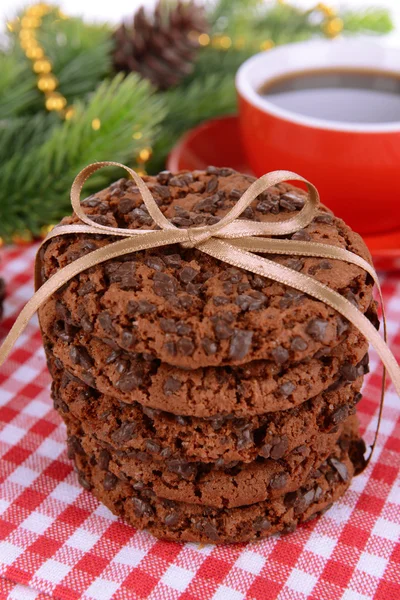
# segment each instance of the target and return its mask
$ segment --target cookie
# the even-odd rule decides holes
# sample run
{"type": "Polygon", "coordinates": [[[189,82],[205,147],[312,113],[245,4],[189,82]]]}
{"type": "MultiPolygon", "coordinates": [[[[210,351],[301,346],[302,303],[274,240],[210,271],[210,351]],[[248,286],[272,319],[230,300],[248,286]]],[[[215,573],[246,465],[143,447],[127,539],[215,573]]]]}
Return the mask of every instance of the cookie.
{"type": "Polygon", "coordinates": [[[278,460],[260,457],[251,463],[230,463],[215,470],[212,463],[190,463],[176,459],[153,460],[149,454],[134,450],[125,451],[117,450],[112,446],[99,441],[95,434],[85,434],[84,426],[70,415],[65,418],[69,435],[69,445],[74,448],[82,447],[86,454],[93,456],[97,462],[104,460],[106,470],[121,479],[129,478],[136,483],[142,483],[154,491],[156,497],[219,508],[244,506],[275,497],[296,489],[302,485],[312,470],[317,468],[332,452],[344,428],[358,430],[358,422],[356,417],[352,416],[333,433],[319,433],[310,438],[307,445],[302,445],[278,460]]]}
{"type": "MultiPolygon", "coordinates": [[[[195,249],[170,246],[160,249],[140,252],[101,264],[75,277],[55,295],[66,316],[59,319],[47,301],[39,311],[40,322],[47,317],[59,322],[68,337],[70,330],[86,332],[102,339],[109,338],[122,349],[153,356],[164,363],[188,369],[211,366],[238,365],[257,360],[299,362],[319,351],[339,345],[348,324],[337,312],[320,301],[273,281],[227,265],[195,249]]],[[[250,184],[250,178],[227,169],[162,176],[145,179],[163,213],[179,228],[215,223],[233,206],[250,184]]],[[[272,256],[268,258],[315,278],[343,295],[365,312],[372,300],[372,278],[357,266],[334,260],[272,256]]],[[[155,227],[133,182],[122,180],[83,202],[84,210],[99,223],[122,227],[147,229],[155,227]]],[[[310,240],[333,245],[350,250],[370,261],[368,250],[358,235],[321,205],[315,220],[303,230],[292,235],[293,239],[310,240]]],[[[42,276],[44,280],[77,258],[107,244],[116,238],[81,234],[53,238],[42,252],[42,276]]],[[[305,192],[286,184],[279,184],[262,194],[242,216],[249,220],[270,221],[292,216],[304,205],[305,192]]],[[[64,224],[76,222],[76,216],[62,220],[64,224]]]]}
{"type": "Polygon", "coordinates": [[[332,506],[333,502],[343,495],[350,484],[352,476],[363,468],[364,464],[363,454],[365,446],[357,435],[347,434],[341,438],[335,450],[327,460],[318,467],[298,489],[272,499],[237,508],[215,508],[158,498],[151,489],[140,482],[135,483],[130,479],[122,480],[113,474],[104,471],[93,456],[87,456],[83,450],[73,453],[80,483],[85,489],[89,490],[115,514],[138,529],[146,529],[157,537],[175,541],[218,543],[255,541],[277,533],[293,531],[299,524],[314,518],[332,506]]]}
{"type": "Polygon", "coordinates": [[[233,461],[250,462],[259,457],[277,460],[283,458],[295,449],[307,445],[313,436],[335,430],[352,413],[361,397],[360,392],[362,377],[335,390],[323,393],[295,408],[247,418],[229,414],[217,414],[210,418],[184,417],[156,409],[150,409],[138,403],[126,404],[116,399],[99,393],[64,370],[56,369],[53,360],[49,366],[54,378],[52,392],[55,407],[63,418],[67,418],[69,413],[81,423],[86,433],[94,434],[98,440],[124,451],[135,450],[157,460],[177,460],[181,462],[205,462],[223,466],[233,461]]]}
{"type": "Polygon", "coordinates": [[[234,412],[238,416],[245,417],[283,410],[296,406],[332,386],[337,387],[365,372],[363,365],[359,365],[367,352],[368,344],[355,327],[351,327],[342,343],[332,349],[326,348],[313,357],[296,364],[280,364],[275,361],[258,361],[235,367],[209,367],[195,370],[181,369],[163,363],[151,357],[121,350],[87,334],[76,333],[65,340],[57,338],[53,330],[54,322],[45,320],[42,323],[45,346],[49,360],[54,355],[61,370],[65,369],[103,394],[114,397],[126,403],[137,402],[150,408],[162,410],[182,416],[210,417],[221,414],[234,412]]]}

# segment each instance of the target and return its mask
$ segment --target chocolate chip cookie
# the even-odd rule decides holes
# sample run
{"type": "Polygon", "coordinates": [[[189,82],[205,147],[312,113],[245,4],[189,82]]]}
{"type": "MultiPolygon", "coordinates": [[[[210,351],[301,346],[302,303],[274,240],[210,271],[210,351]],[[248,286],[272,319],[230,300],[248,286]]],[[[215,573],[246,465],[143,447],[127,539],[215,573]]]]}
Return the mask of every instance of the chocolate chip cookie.
{"type": "MultiPolygon", "coordinates": [[[[195,249],[170,246],[160,249],[140,252],[101,264],[75,277],[56,294],[60,309],[58,316],[47,301],[38,313],[42,323],[49,310],[62,338],[68,337],[75,329],[103,339],[108,337],[122,350],[153,356],[162,362],[182,368],[195,369],[200,367],[242,364],[261,359],[279,363],[302,361],[320,351],[337,346],[349,325],[339,314],[322,302],[283,285],[241,269],[231,267],[195,249]]],[[[249,177],[227,169],[212,170],[144,178],[163,214],[180,228],[216,223],[237,201],[250,184],[249,177]]],[[[371,303],[373,279],[359,267],[333,260],[271,256],[269,258],[317,279],[343,295],[365,312],[371,303]]],[[[85,212],[99,223],[128,228],[151,229],[155,226],[142,201],[139,191],[132,181],[122,180],[83,202],[85,212]]],[[[370,261],[368,250],[358,235],[321,205],[315,220],[303,230],[292,235],[293,239],[309,240],[330,244],[350,250],[370,261]]],[[[46,279],[66,264],[112,241],[112,237],[81,234],[53,238],[42,252],[42,279],[46,279]]],[[[242,217],[259,222],[292,217],[304,204],[305,192],[286,184],[279,184],[260,195],[242,217]]],[[[76,216],[63,219],[63,224],[76,222],[76,216]]]]}
{"type": "Polygon", "coordinates": [[[216,508],[159,498],[150,487],[141,482],[136,482],[128,477],[120,478],[110,472],[105,464],[93,455],[86,454],[82,447],[70,447],[76,466],[80,483],[86,489],[90,491],[113,512],[135,527],[147,529],[156,536],[170,540],[215,543],[254,541],[271,535],[278,532],[289,532],[294,530],[298,524],[314,518],[332,506],[333,502],[343,495],[350,483],[352,476],[363,469],[363,453],[365,445],[355,432],[344,432],[331,456],[318,467],[298,489],[283,494],[271,499],[235,508],[216,508]]]}

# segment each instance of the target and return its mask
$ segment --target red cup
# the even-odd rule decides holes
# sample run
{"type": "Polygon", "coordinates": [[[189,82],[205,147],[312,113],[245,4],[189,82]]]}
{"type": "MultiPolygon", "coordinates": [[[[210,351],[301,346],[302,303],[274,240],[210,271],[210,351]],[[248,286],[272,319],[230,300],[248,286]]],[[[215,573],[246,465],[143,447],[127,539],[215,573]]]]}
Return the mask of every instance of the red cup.
{"type": "Polygon", "coordinates": [[[399,230],[400,226],[400,122],[370,123],[331,121],[309,117],[281,108],[258,93],[260,86],[277,77],[304,70],[345,68],[374,70],[400,74],[400,50],[382,46],[372,41],[339,39],[333,41],[323,40],[287,45],[255,55],[243,64],[237,73],[236,84],[239,99],[240,127],[242,139],[249,163],[257,176],[276,169],[287,169],[299,173],[317,186],[322,201],[356,230],[363,234],[376,234],[399,230]]]}

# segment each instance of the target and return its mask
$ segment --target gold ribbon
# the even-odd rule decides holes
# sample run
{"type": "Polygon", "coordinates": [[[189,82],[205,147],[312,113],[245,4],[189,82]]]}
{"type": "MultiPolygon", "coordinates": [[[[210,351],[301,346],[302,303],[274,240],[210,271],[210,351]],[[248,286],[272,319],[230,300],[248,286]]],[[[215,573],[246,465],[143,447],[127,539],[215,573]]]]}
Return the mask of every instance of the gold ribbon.
{"type": "Polygon", "coordinates": [[[106,161],[91,164],[80,172],[74,181],[71,190],[71,205],[82,223],[71,225],[60,225],[50,232],[43,243],[56,236],[81,233],[122,237],[123,239],[109,244],[82,257],[58,271],[48,280],[42,284],[40,277],[40,261],[37,254],[35,268],[35,284],[36,292],[24,307],[0,349],[0,366],[4,361],[31,318],[43,303],[61,287],[79,273],[105,261],[137,251],[175,244],[197,249],[223,262],[273,280],[301,291],[329,305],[357,327],[376,350],[384,364],[381,399],[376,432],[368,462],[376,443],[382,411],[385,385],[386,368],[397,392],[400,396],[400,368],[386,343],[387,333],[382,294],[377,274],[369,263],[352,252],[327,244],[263,237],[258,236],[280,236],[293,233],[306,227],[314,218],[319,201],[318,192],[314,185],[295,173],[288,171],[275,171],[262,176],[249,187],[234,207],[217,224],[187,229],[178,229],[162,213],[146,185],[135,171],[119,163],[106,161]],[[85,182],[95,171],[107,166],[121,167],[130,174],[140,191],[144,203],[151,217],[160,229],[154,230],[139,230],[110,227],[96,223],[83,210],[80,203],[80,193],[85,182]],[[350,302],[338,293],[314,279],[268,259],[259,256],[254,252],[264,254],[296,255],[334,259],[357,265],[369,273],[377,286],[382,307],[384,328],[384,340],[368,319],[350,302]],[[307,186],[309,195],[302,210],[291,218],[269,222],[255,222],[238,218],[257,196],[270,187],[287,180],[304,182],[307,186]]]}

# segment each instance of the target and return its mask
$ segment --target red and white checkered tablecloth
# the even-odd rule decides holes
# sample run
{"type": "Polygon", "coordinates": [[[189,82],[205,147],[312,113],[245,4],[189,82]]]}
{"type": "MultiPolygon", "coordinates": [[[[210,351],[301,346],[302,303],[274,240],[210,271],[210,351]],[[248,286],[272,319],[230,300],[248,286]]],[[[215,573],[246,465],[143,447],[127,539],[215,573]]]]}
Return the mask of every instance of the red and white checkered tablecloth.
{"type": "MultiPolygon", "coordinates": [[[[64,425],[53,409],[49,393],[50,378],[47,371],[36,319],[28,327],[0,372],[0,598],[23,600],[55,598],[65,600],[149,599],[154,600],[370,600],[398,600],[400,595],[400,401],[390,386],[387,394],[380,435],[372,463],[364,473],[355,479],[345,497],[321,518],[301,527],[294,534],[253,544],[206,546],[159,541],[146,532],[138,531],[118,520],[89,493],[80,487],[66,453],[64,425]]],[[[0,272],[7,282],[8,290],[4,319],[0,326],[0,337],[7,332],[33,290],[32,269],[36,246],[4,249],[0,272]]],[[[359,411],[367,442],[371,442],[376,424],[380,379],[380,369],[376,355],[372,351],[371,362],[372,372],[367,381],[359,411]]],[[[388,314],[390,345],[400,359],[400,277],[388,276],[382,278],[388,314]]]]}

